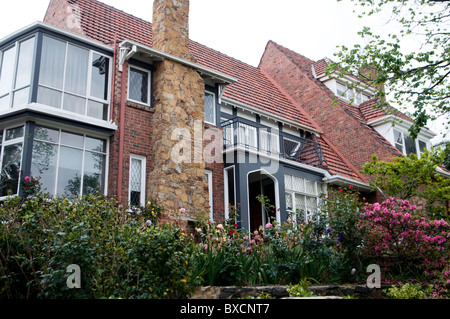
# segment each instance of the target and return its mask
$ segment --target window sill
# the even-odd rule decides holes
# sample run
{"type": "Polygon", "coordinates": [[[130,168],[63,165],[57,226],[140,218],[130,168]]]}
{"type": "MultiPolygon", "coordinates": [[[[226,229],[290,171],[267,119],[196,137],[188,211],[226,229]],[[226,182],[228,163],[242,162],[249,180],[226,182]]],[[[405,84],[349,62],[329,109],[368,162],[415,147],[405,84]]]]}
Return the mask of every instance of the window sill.
{"type": "Polygon", "coordinates": [[[126,102],[126,106],[132,108],[138,109],[144,111],[152,113],[156,112],[155,111],[154,107],[147,105],[135,102],[128,100],[126,102]]]}

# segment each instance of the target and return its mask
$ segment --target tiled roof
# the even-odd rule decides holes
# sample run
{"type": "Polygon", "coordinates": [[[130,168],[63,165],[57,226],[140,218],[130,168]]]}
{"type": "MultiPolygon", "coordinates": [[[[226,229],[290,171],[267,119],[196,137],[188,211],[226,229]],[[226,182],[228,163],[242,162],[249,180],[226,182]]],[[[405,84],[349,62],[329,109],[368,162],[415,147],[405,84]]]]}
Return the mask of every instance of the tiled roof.
{"type": "MultiPolygon", "coordinates": [[[[194,41],[190,41],[190,50],[199,64],[238,79],[237,83],[228,86],[223,96],[241,103],[270,113],[320,131],[320,127],[277,85],[261,70],[203,45],[194,41]]],[[[118,42],[127,39],[152,47],[152,23],[131,15],[115,8],[95,0],[51,0],[55,1],[66,1],[70,4],[76,5],[80,12],[80,23],[82,30],[82,34],[91,39],[113,46],[115,36],[118,42]]],[[[322,148],[322,154],[324,158],[324,164],[331,175],[340,175],[361,181],[359,174],[344,161],[337,152],[320,137],[318,141],[322,148]]],[[[315,62],[306,58],[301,64],[312,78],[311,64],[315,62]]]]}
{"type": "MultiPolygon", "coordinates": [[[[194,41],[190,41],[190,49],[199,64],[238,79],[238,82],[227,87],[223,96],[244,104],[298,123],[300,125],[308,127],[318,131],[321,131],[300,108],[262,73],[259,69],[207,47],[194,41]]],[[[95,0],[65,0],[70,4],[78,6],[80,13],[80,23],[84,36],[111,46],[114,40],[117,36],[117,41],[130,40],[152,47],[152,27],[151,23],[95,0]]]]}

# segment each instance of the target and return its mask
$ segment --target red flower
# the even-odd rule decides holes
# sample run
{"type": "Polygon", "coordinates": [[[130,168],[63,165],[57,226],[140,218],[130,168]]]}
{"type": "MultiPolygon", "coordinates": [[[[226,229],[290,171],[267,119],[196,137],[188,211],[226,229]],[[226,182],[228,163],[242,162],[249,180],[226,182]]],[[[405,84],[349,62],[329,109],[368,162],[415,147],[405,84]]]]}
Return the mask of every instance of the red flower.
{"type": "Polygon", "coordinates": [[[238,224],[237,223],[233,226],[236,228],[238,228],[238,224]]]}
{"type": "Polygon", "coordinates": [[[344,191],[341,189],[339,189],[339,192],[342,193],[344,191]]]}
{"type": "Polygon", "coordinates": [[[351,185],[349,185],[349,189],[352,189],[354,187],[351,185]]]}
{"type": "Polygon", "coordinates": [[[233,235],[234,231],[232,230],[230,230],[229,233],[229,235],[233,235]]]}

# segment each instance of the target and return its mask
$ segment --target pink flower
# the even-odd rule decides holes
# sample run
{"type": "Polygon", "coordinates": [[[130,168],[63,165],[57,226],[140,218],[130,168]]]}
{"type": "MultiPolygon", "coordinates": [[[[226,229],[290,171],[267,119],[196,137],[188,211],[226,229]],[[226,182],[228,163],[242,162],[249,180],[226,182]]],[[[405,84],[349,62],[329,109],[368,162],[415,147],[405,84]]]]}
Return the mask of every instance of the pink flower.
{"type": "Polygon", "coordinates": [[[29,182],[30,181],[30,177],[29,176],[25,176],[24,179],[25,182],[29,182]]]}
{"type": "Polygon", "coordinates": [[[185,208],[180,208],[179,212],[180,210],[180,213],[185,213],[185,208]]]}
{"type": "Polygon", "coordinates": [[[273,227],[274,226],[270,223],[267,223],[265,226],[266,229],[273,227]]]}
{"type": "Polygon", "coordinates": [[[351,185],[349,185],[349,189],[352,189],[354,187],[351,185]]]}

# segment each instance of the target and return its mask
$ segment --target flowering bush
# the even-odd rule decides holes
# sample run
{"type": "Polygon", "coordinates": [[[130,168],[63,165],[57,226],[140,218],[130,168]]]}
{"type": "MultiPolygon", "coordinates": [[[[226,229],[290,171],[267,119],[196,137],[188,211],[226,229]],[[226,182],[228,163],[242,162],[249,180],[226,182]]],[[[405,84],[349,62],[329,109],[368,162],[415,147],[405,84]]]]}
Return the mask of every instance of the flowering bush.
{"type": "Polygon", "coordinates": [[[395,271],[401,271],[407,268],[422,271],[431,278],[435,277],[448,267],[449,255],[450,225],[445,220],[430,220],[418,214],[416,206],[405,200],[399,200],[392,197],[382,203],[368,204],[361,216],[361,220],[358,226],[365,232],[364,243],[364,253],[368,256],[383,262],[386,271],[395,271]]]}
{"type": "MultiPolygon", "coordinates": [[[[197,277],[193,275],[193,267],[196,253],[188,243],[189,239],[177,228],[163,224],[159,226],[146,222],[150,218],[144,214],[137,214],[123,210],[116,201],[94,196],[90,196],[70,201],[60,198],[51,198],[43,195],[30,196],[25,200],[15,197],[7,199],[0,207],[0,298],[173,298],[184,298],[199,282],[197,277]],[[65,283],[69,275],[65,269],[72,264],[79,265],[81,270],[81,289],[69,289],[65,283]]],[[[150,204],[146,210],[151,214],[150,204]]]]}

